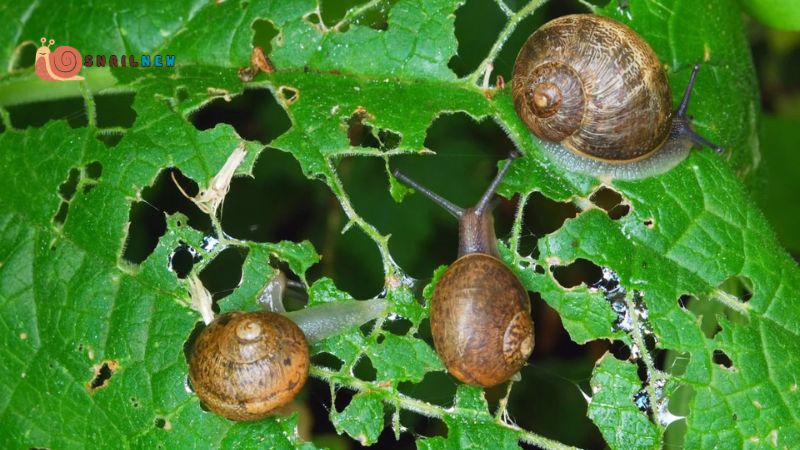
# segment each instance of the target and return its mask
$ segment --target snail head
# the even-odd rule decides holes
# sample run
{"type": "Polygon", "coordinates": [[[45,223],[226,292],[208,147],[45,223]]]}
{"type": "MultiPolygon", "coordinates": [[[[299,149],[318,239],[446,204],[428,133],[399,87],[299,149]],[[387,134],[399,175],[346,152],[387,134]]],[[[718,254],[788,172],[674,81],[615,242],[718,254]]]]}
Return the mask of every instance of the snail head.
{"type": "Polygon", "coordinates": [[[48,43],[47,39],[43,36],[40,40],[42,46],[37,49],[37,56],[44,56],[48,55],[51,51],[50,46],[51,46],[55,43],[54,39],[50,39],[48,43]]]}

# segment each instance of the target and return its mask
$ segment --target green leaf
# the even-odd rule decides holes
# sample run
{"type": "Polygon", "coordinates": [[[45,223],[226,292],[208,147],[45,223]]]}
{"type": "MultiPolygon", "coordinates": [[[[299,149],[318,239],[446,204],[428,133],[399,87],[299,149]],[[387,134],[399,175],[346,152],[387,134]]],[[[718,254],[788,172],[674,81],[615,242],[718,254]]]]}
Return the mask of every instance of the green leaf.
{"type": "MultiPolygon", "coordinates": [[[[299,437],[297,416],[278,416],[254,423],[234,423],[203,410],[187,387],[185,350],[200,318],[192,308],[187,283],[171,269],[171,255],[180,244],[190,246],[200,257],[191,271],[197,274],[228,247],[246,254],[238,286],[218,304],[220,311],[257,309],[256,296],[276,273],[271,260],[283,260],[308,288],[308,306],[353,299],[324,274],[347,261],[319,258],[311,233],[296,240],[258,243],[224,237],[214,216],[211,230],[193,229],[186,216],[154,209],[167,228],[145,260],[137,265],[124,258],[133,212],[165,169],[174,167],[205,189],[242,139],[230,124],[199,131],[189,119],[212,102],[248,89],[268,92],[287,113],[292,126],[268,144],[291,155],[311,183],[323,182],[338,203],[343,221],[331,220],[325,227],[335,239],[341,225],[364,233],[379,252],[385,282],[374,295],[386,297],[391,314],[368,329],[351,328],[313,345],[312,354],[330,353],[342,366],[312,365],[310,373],[335,388],[357,391],[342,413],[329,406],[335,428],[368,444],[376,441],[384,426],[384,405],[443,420],[448,435],[417,439],[421,448],[517,448],[519,441],[548,449],[566,446],[506,421],[504,402],[490,408],[481,389],[460,385],[450,407],[416,398],[414,392],[444,369],[425,335],[427,308],[414,299],[414,282],[389,253],[390,232],[366,220],[344,189],[341,161],[352,156],[380,158],[376,166],[389,181],[374,184],[398,201],[408,194],[388,173],[397,155],[425,153],[430,124],[442,114],[457,112],[497,123],[525,156],[515,161],[499,192],[506,197],[536,191],[553,200],[574,202],[583,211],[556,231],[539,239],[533,255],[520,255],[523,213],[517,214],[508,244],[500,242],[504,259],[526,285],[556,310],[574,342],[614,338],[631,349],[630,362],[606,357],[594,368],[589,415],[612,449],[661,447],[678,388],[689,389],[684,444],[687,448],[762,446],[789,447],[800,440],[798,376],[800,348],[797,301],[800,275],[740,183],[760,173],[757,85],[738,6],[731,0],[712,2],[635,0],[594,9],[629,24],[651,44],[664,63],[676,103],[694,63],[703,63],[690,109],[697,130],[728,149],[723,157],[697,150],[670,172],[645,180],[621,182],[575,174],[552,163],[514,111],[509,89],[479,88],[484,69],[504,55],[500,51],[519,24],[543,3],[530,1],[515,12],[497,3],[509,20],[487,57],[467,76],[459,79],[447,65],[458,49],[453,22],[461,0],[372,1],[355,5],[336,24],[321,20],[318,2],[266,0],[161,4],[144,2],[135,15],[123,4],[93,5],[91,17],[63,2],[44,0],[31,5],[9,5],[0,11],[6,27],[0,34],[0,116],[0,357],[0,446],[5,448],[164,447],[312,447],[299,437]],[[42,34],[89,54],[175,54],[176,68],[82,68],[86,81],[40,81],[25,60],[42,34]],[[71,126],[52,119],[39,128],[19,126],[17,105],[34,106],[37,115],[51,112],[38,101],[82,101],[86,125],[71,126]],[[254,26],[261,19],[277,31],[267,50],[276,71],[242,83],[237,70],[249,65],[254,26]],[[562,288],[553,270],[582,258],[605,269],[601,284],[562,288]],[[134,123],[128,127],[105,127],[100,98],[120,94],[133,95],[134,123]],[[601,183],[621,193],[630,213],[614,221],[590,199],[601,183]],[[721,332],[707,338],[695,313],[678,302],[684,296],[712,304],[721,332]],[[371,128],[373,136],[399,136],[370,148],[351,143],[348,128],[354,119],[371,128]],[[657,368],[653,357],[661,350],[689,355],[685,373],[657,368]],[[356,365],[366,356],[377,372],[374,382],[357,378],[356,365]],[[387,15],[386,30],[360,22],[360,16],[371,11],[387,15]],[[728,288],[739,279],[753,294],[748,300],[728,288]],[[412,324],[401,336],[390,326],[400,317],[412,324]],[[635,403],[640,392],[647,396],[651,410],[642,413],[635,403]],[[202,240],[211,232],[223,241],[207,249],[202,240]],[[97,139],[111,134],[122,137],[112,148],[97,139]],[[77,176],[75,193],[63,190],[77,176]]],[[[246,142],[247,156],[234,174],[251,176],[263,145],[246,142]]],[[[443,268],[439,268],[423,294],[428,302],[443,268]]],[[[395,433],[407,425],[396,414],[395,433]]],[[[255,126],[272,126],[260,117],[255,126]]]]}
{"type": "Polygon", "coordinates": [[[347,406],[344,411],[340,413],[334,410],[330,412],[331,420],[339,433],[347,433],[363,445],[370,445],[376,442],[383,429],[383,399],[379,394],[369,393],[360,393],[355,396],[347,406]]]}
{"type": "Polygon", "coordinates": [[[377,380],[382,381],[400,382],[405,381],[417,382],[421,381],[426,372],[444,370],[443,364],[430,346],[420,339],[408,336],[398,336],[387,332],[378,342],[371,343],[365,351],[370,358],[377,372],[377,380]],[[409,360],[414,362],[409,365],[409,360]]]}
{"type": "Polygon", "coordinates": [[[741,5],[748,13],[761,22],[769,26],[781,29],[792,30],[800,30],[800,5],[790,0],[763,0],[759,1],[751,0],[740,0],[741,5]]]}
{"type": "Polygon", "coordinates": [[[646,414],[639,410],[632,400],[638,393],[635,387],[639,382],[635,366],[616,360],[607,353],[599,362],[595,370],[591,381],[592,391],[592,396],[588,412],[589,417],[598,425],[609,446],[613,448],[660,448],[659,430],[649,420],[646,414]]]}

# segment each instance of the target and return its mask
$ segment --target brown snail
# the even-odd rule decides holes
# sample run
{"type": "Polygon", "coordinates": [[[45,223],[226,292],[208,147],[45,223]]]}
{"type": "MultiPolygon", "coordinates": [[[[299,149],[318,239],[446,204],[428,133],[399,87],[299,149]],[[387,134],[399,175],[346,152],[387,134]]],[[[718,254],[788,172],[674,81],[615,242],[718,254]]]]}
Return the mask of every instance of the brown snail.
{"type": "Polygon", "coordinates": [[[247,312],[228,312],[217,317],[201,332],[193,343],[189,357],[189,378],[192,388],[207,408],[215,413],[236,421],[250,421],[264,418],[293,399],[305,384],[310,366],[308,345],[352,327],[360,325],[385,314],[386,302],[383,298],[364,301],[349,300],[323,304],[292,312],[281,314],[269,311],[247,312]]]}
{"type": "Polygon", "coordinates": [[[497,247],[490,202],[498,185],[511,163],[510,158],[500,170],[478,203],[473,208],[461,209],[397,171],[393,174],[402,182],[420,192],[458,218],[459,222],[459,244],[458,259],[449,266],[436,285],[431,302],[430,322],[434,345],[449,372],[462,382],[483,387],[490,387],[506,381],[519,372],[531,353],[534,345],[533,324],[530,315],[530,300],[527,292],[513,272],[501,261],[497,247]]]}
{"type": "Polygon", "coordinates": [[[545,141],[544,146],[550,156],[570,170],[597,175],[609,175],[614,178],[640,178],[663,172],[674,166],[684,158],[693,144],[710,147],[720,153],[722,149],[693,131],[687,111],[691,93],[699,66],[695,64],[679,107],[673,113],[671,92],[665,71],[652,48],[630,28],[609,18],[588,14],[577,14],[558,18],[548,22],[531,35],[518,54],[512,74],[512,94],[516,111],[533,133],[545,141]]]}

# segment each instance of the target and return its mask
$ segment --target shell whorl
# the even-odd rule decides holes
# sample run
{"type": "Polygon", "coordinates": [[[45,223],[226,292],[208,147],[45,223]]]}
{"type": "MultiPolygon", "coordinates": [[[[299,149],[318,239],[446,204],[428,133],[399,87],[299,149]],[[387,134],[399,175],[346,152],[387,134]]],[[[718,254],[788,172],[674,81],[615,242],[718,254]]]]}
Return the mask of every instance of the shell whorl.
{"type": "Polygon", "coordinates": [[[289,319],[281,315],[269,312],[244,313],[240,312],[231,312],[219,316],[200,333],[193,346],[189,359],[189,379],[197,395],[210,410],[233,420],[258,420],[287,403],[297,394],[304,384],[308,375],[309,359],[308,347],[302,331],[289,319]]]}
{"type": "Polygon", "coordinates": [[[586,106],[582,83],[579,75],[566,64],[558,62],[547,62],[534,68],[527,77],[519,79],[524,81],[524,86],[520,87],[521,95],[515,98],[515,104],[518,110],[523,108],[528,112],[523,116],[532,118],[527,123],[535,134],[550,141],[559,142],[573,134],[581,125],[586,106]]]}
{"type": "Polygon", "coordinates": [[[59,46],[50,55],[50,67],[55,73],[57,75],[64,78],[70,78],[78,74],[82,67],[82,56],[75,48],[67,46],[59,46]]]}
{"type": "Polygon", "coordinates": [[[430,323],[435,348],[450,373],[462,382],[483,387],[490,387],[506,381],[524,366],[534,347],[533,323],[530,316],[530,302],[527,292],[513,272],[501,261],[489,255],[481,253],[470,253],[456,260],[444,273],[435,287],[431,305],[430,323]]]}
{"type": "Polygon", "coordinates": [[[512,91],[517,112],[531,130],[541,138],[560,143],[575,153],[592,158],[623,163],[645,157],[660,147],[669,136],[672,112],[671,96],[665,72],[651,47],[630,28],[613,20],[593,15],[583,14],[560,17],[544,25],[530,37],[518,55],[513,72],[512,91]]]}

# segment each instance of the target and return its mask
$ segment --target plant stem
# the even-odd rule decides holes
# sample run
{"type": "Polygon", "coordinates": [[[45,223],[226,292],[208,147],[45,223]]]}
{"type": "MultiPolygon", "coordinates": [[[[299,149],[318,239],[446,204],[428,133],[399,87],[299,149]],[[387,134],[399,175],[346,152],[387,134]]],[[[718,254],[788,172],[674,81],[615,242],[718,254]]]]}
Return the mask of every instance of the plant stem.
{"type": "Polygon", "coordinates": [[[366,12],[379,5],[386,0],[372,0],[364,4],[349,9],[341,20],[332,27],[333,31],[338,31],[344,26],[350,23],[354,19],[360,16],[366,12]]]}
{"type": "Polygon", "coordinates": [[[474,72],[469,75],[467,79],[473,84],[477,84],[479,80],[486,70],[490,63],[494,61],[508,39],[521,21],[531,14],[546,1],[544,0],[532,0],[517,12],[510,16],[505,28],[501,32],[486,58],[481,63],[474,72]]]}
{"type": "Polygon", "coordinates": [[[519,249],[519,243],[521,236],[522,223],[524,216],[524,212],[525,206],[531,193],[527,193],[520,196],[518,203],[512,228],[512,233],[509,242],[509,246],[514,258],[515,264],[520,260],[519,249]]]}
{"type": "Polygon", "coordinates": [[[626,307],[631,318],[631,330],[630,334],[635,344],[639,349],[639,354],[643,361],[647,370],[648,379],[645,383],[645,388],[650,399],[650,404],[656,418],[654,422],[662,431],[664,427],[658,417],[657,405],[660,399],[656,393],[655,382],[659,380],[668,380],[667,374],[657,369],[653,360],[647,348],[643,333],[643,327],[635,304],[632,298],[632,292],[628,292],[625,296],[626,307]]]}
{"type": "Polygon", "coordinates": [[[345,226],[343,232],[347,230],[352,224],[356,225],[368,235],[377,245],[383,262],[385,279],[391,277],[400,271],[400,269],[393,260],[389,252],[388,245],[389,236],[384,236],[373,226],[358,215],[352,206],[330,158],[328,158],[326,176],[329,181],[329,185],[345,213],[348,218],[348,222],[345,226]]]}
{"type": "Polygon", "coordinates": [[[712,293],[711,297],[723,305],[732,309],[746,316],[749,314],[748,305],[735,296],[717,288],[712,293]]]}
{"type": "MultiPolygon", "coordinates": [[[[430,417],[442,419],[448,417],[460,418],[466,421],[474,422],[476,418],[487,413],[482,411],[460,408],[446,408],[413,398],[398,392],[391,386],[383,387],[376,383],[366,382],[357,378],[340,374],[329,369],[312,365],[309,370],[309,374],[332,384],[336,384],[358,392],[379,392],[383,394],[386,402],[413,412],[430,417]]],[[[494,422],[499,425],[516,433],[519,440],[544,449],[564,450],[576,448],[568,446],[523,429],[515,425],[503,422],[494,422]]]]}
{"type": "MultiPolygon", "coordinates": [[[[95,94],[112,87],[117,83],[109,68],[96,68],[94,69],[86,69],[81,73],[85,77],[85,81],[74,81],[52,82],[39,79],[32,73],[10,77],[0,83],[0,107],[78,97],[86,97],[87,93],[95,94]]],[[[134,92],[130,88],[120,92],[134,92]]]]}

